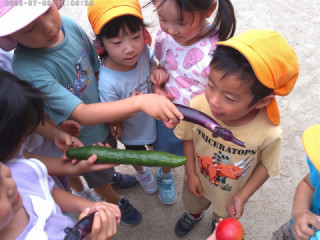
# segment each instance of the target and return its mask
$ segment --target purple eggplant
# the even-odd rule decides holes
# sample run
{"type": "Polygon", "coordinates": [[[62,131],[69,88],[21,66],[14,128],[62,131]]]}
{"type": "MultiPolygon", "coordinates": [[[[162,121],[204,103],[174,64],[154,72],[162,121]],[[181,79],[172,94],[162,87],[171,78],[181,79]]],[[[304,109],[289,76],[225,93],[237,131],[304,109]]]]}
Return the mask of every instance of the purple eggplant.
{"type": "Polygon", "coordinates": [[[229,141],[233,143],[242,147],[245,147],[245,144],[241,141],[234,137],[231,131],[225,128],[221,127],[221,125],[217,123],[214,119],[204,113],[192,108],[182,105],[178,104],[174,104],[182,114],[183,114],[184,118],[183,120],[196,124],[197,124],[211,131],[213,137],[217,138],[219,137],[227,141],[229,141]]]}
{"type": "Polygon", "coordinates": [[[94,214],[97,212],[94,212],[89,215],[83,218],[77,222],[73,228],[67,227],[64,230],[66,233],[64,240],[80,240],[84,239],[84,237],[90,233],[92,229],[93,219],[94,221],[94,214]]]}

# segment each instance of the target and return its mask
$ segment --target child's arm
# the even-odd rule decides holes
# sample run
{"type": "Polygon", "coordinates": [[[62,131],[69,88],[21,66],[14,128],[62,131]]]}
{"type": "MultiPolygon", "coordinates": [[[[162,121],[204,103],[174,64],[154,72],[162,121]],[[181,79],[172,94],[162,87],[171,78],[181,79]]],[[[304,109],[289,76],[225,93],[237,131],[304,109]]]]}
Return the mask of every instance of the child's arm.
{"type": "Polygon", "coordinates": [[[184,154],[187,159],[185,166],[185,170],[187,177],[188,190],[194,195],[198,197],[200,197],[203,195],[203,191],[201,183],[199,178],[196,173],[195,164],[194,150],[193,141],[186,141],[185,139],[184,144],[184,154]]]}
{"type": "Polygon", "coordinates": [[[169,101],[166,97],[155,94],[143,94],[134,96],[121,100],[113,102],[104,102],[100,103],[88,104],[81,103],[75,108],[71,114],[71,118],[83,125],[93,125],[108,122],[115,122],[123,120],[129,118],[133,116],[138,112],[142,111],[149,115],[153,118],[167,122],[167,121],[171,121],[178,124],[179,119],[182,120],[183,116],[170,100],[169,101]]]}
{"type": "Polygon", "coordinates": [[[93,223],[92,228],[92,232],[85,239],[107,239],[113,236],[116,232],[116,228],[118,223],[120,223],[121,215],[120,209],[117,205],[105,202],[92,202],[84,198],[79,197],[63,190],[59,188],[53,188],[52,195],[55,201],[62,211],[66,213],[81,213],[80,219],[92,212],[96,211],[99,212],[95,214],[93,223]]]}
{"type": "Polygon", "coordinates": [[[117,210],[119,210],[118,206],[104,201],[100,202],[92,202],[88,199],[77,196],[59,188],[53,188],[52,195],[55,201],[59,206],[64,213],[75,213],[92,212],[100,208],[108,208],[112,210],[114,214],[117,218],[120,217],[121,213],[117,210]],[[90,211],[87,210],[89,209],[90,211]]]}
{"type": "Polygon", "coordinates": [[[252,174],[248,180],[239,193],[233,196],[231,205],[227,206],[228,211],[232,218],[237,218],[237,219],[241,217],[243,213],[245,203],[246,203],[253,193],[263,185],[263,184],[269,177],[267,169],[262,163],[259,163],[255,168],[252,173],[252,174]]]}
{"type": "Polygon", "coordinates": [[[48,174],[52,176],[65,176],[78,175],[85,172],[98,171],[106,169],[117,166],[118,165],[112,164],[95,164],[93,163],[97,160],[97,156],[95,154],[90,157],[86,160],[83,160],[79,161],[75,164],[71,161],[64,161],[58,158],[51,157],[38,155],[24,151],[23,153],[26,159],[27,158],[33,158],[38,159],[42,162],[44,163],[48,170],[48,174]]]}
{"type": "Polygon", "coordinates": [[[65,132],[59,128],[48,118],[47,117],[43,124],[40,123],[35,131],[37,133],[45,138],[49,139],[50,140],[55,143],[55,144],[61,151],[65,151],[67,149],[71,147],[82,147],[83,145],[81,141],[65,132]]]}
{"type": "Polygon", "coordinates": [[[294,235],[297,240],[304,239],[308,239],[315,234],[314,228],[310,228],[310,225],[315,227],[315,228],[320,229],[320,224],[317,219],[319,219],[320,217],[310,211],[311,208],[315,190],[311,184],[310,179],[310,173],[304,177],[297,187],[294,198],[293,205],[292,215],[294,222],[293,221],[292,231],[294,235]]]}
{"type": "Polygon", "coordinates": [[[109,125],[110,132],[115,139],[117,139],[122,135],[123,131],[123,126],[122,122],[114,122],[116,123],[111,123],[107,124],[109,125]]]}

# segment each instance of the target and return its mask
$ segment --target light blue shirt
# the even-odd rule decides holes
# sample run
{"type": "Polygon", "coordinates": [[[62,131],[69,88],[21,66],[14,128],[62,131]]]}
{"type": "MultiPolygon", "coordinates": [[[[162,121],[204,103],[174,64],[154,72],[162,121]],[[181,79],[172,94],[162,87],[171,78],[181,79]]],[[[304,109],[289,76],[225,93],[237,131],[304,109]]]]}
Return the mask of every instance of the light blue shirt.
{"type": "MultiPolygon", "coordinates": [[[[99,95],[101,102],[111,102],[127,98],[131,96],[134,89],[138,93],[145,93],[143,94],[151,93],[150,68],[154,64],[153,55],[150,47],[146,45],[137,62],[137,66],[132,70],[124,72],[116,71],[105,67],[101,65],[98,84],[99,95]]],[[[123,121],[123,132],[119,140],[124,144],[129,145],[143,145],[153,143],[156,138],[155,120],[143,112],[139,112],[135,116],[123,121]]]]}

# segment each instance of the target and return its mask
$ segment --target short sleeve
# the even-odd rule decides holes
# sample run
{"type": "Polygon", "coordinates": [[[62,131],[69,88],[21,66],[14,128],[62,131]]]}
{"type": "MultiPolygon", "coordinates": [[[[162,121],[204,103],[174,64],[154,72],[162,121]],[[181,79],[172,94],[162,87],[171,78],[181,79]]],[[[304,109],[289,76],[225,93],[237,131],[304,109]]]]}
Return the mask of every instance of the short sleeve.
{"type": "Polygon", "coordinates": [[[308,156],[307,159],[307,163],[309,167],[310,171],[310,180],[311,184],[315,189],[316,187],[319,182],[319,173],[309,158],[308,156]]]}
{"type": "Polygon", "coordinates": [[[22,64],[15,64],[15,74],[21,79],[26,79],[34,87],[39,90],[45,94],[44,96],[46,108],[46,112],[52,119],[56,124],[59,124],[70,117],[70,116],[73,111],[82,101],[59,83],[53,76],[49,71],[46,71],[46,67],[34,69],[34,71],[31,70],[35,67],[34,62],[29,63],[26,61],[22,64]],[[28,68],[30,71],[24,71],[23,68],[28,68]]]}

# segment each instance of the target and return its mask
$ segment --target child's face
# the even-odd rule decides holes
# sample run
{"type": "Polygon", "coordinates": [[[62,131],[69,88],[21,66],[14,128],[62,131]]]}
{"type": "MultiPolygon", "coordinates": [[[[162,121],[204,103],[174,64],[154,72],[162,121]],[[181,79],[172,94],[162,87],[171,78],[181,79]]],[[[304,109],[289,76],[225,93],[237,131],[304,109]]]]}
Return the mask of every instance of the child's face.
{"type": "Polygon", "coordinates": [[[210,110],[215,118],[222,121],[226,124],[230,126],[240,126],[245,124],[249,122],[256,116],[257,112],[257,103],[250,107],[249,106],[253,98],[250,88],[250,82],[245,82],[241,81],[234,75],[224,75],[223,72],[211,69],[209,76],[209,80],[206,88],[205,95],[208,102],[210,106],[210,110]]]}
{"type": "Polygon", "coordinates": [[[175,41],[181,45],[186,46],[193,44],[200,40],[196,37],[207,24],[205,16],[199,12],[195,12],[193,13],[185,11],[183,13],[183,22],[180,21],[179,16],[179,12],[175,3],[175,1],[171,0],[167,0],[163,5],[161,0],[157,0],[154,2],[158,14],[160,26],[163,31],[167,33],[173,37],[175,41]]]}
{"type": "Polygon", "coordinates": [[[104,63],[105,66],[114,70],[119,71],[127,71],[131,70],[136,67],[137,61],[143,50],[145,44],[144,42],[143,31],[142,27],[138,32],[133,33],[125,26],[126,30],[120,30],[118,36],[113,38],[107,38],[103,37],[102,42],[105,49],[108,54],[108,56],[104,63]]]}
{"type": "Polygon", "coordinates": [[[0,164],[0,230],[4,228],[12,219],[21,208],[22,206],[22,199],[17,189],[17,188],[16,184],[12,178],[11,172],[7,166],[1,163],[0,164]]]}
{"type": "Polygon", "coordinates": [[[10,35],[14,40],[27,47],[32,48],[49,48],[54,46],[62,42],[63,38],[63,33],[60,28],[61,26],[61,20],[60,15],[57,9],[55,4],[52,4],[50,8],[44,13],[39,17],[22,29],[10,35]]]}

